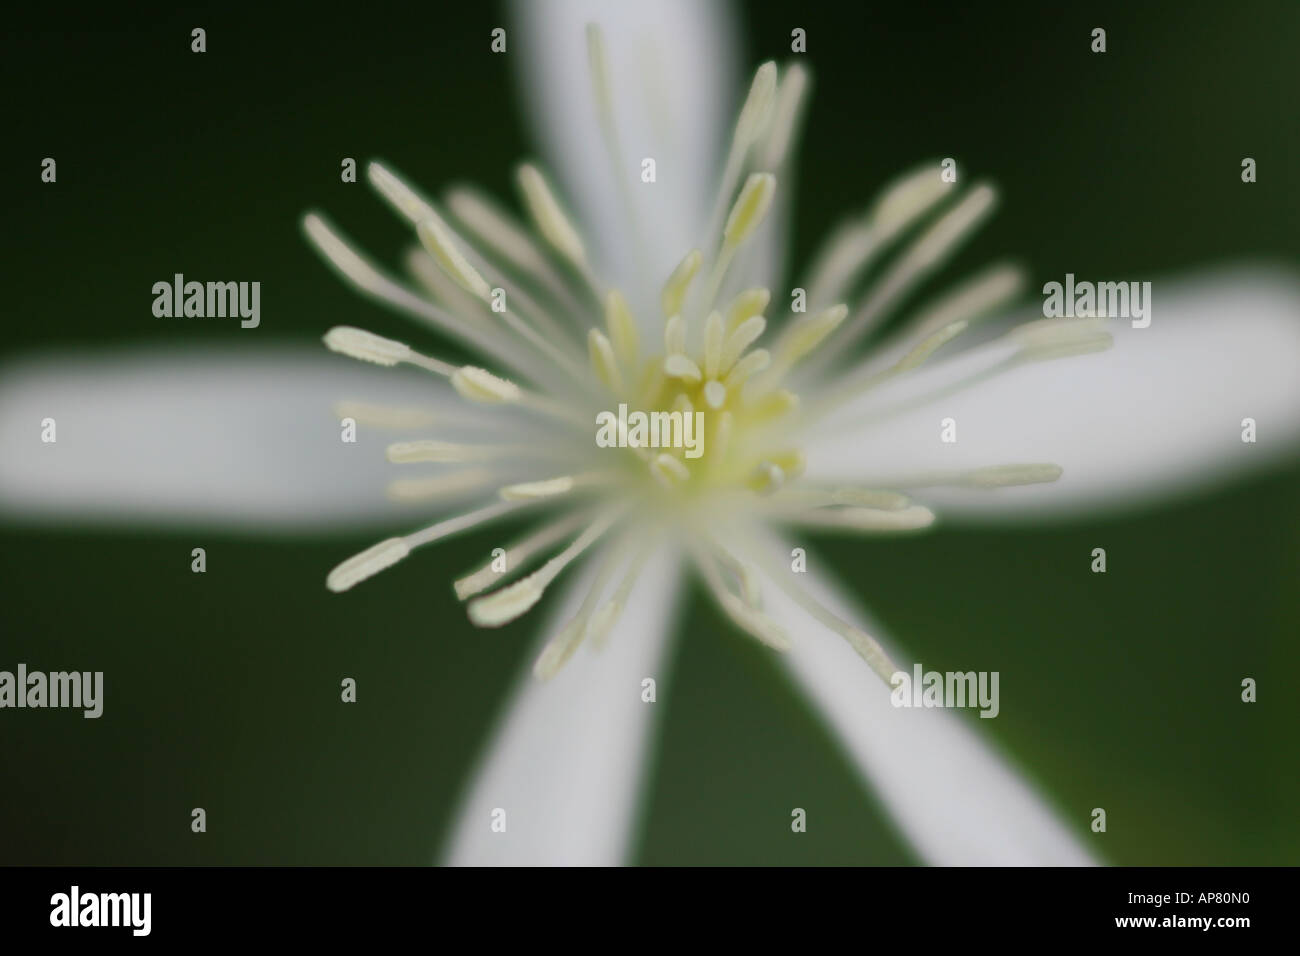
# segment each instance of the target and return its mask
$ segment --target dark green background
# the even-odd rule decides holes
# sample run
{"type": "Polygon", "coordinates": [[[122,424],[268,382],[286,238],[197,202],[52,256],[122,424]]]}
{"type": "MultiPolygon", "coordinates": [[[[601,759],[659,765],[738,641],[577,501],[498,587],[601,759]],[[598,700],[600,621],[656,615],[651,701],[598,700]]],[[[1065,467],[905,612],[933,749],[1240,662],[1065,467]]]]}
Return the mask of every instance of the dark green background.
{"type": "MultiPolygon", "coordinates": [[[[539,615],[497,632],[474,632],[448,586],[469,553],[491,550],[497,533],[422,554],[341,599],[324,591],[324,572],[363,541],[355,534],[299,540],[11,526],[0,530],[0,664],[105,670],[110,679],[105,717],[92,722],[69,710],[0,713],[0,863],[424,863],[433,858],[468,770],[524,656],[539,615]],[[341,676],[358,678],[360,703],[338,703],[341,676]],[[209,573],[190,574],[189,549],[207,547],[209,573]],[[208,834],[189,832],[192,806],[208,809],[208,834]]],[[[507,57],[488,53],[488,32],[505,18],[495,7],[465,4],[390,13],[364,4],[329,13],[170,12],[137,24],[78,18],[11,27],[5,38],[5,360],[37,349],[172,340],[250,345],[313,339],[337,322],[397,335],[403,322],[344,290],[299,237],[304,210],[322,207],[378,255],[394,259],[408,236],[365,186],[339,183],[339,158],[383,156],[428,188],[468,178],[507,198],[512,165],[529,150],[507,57]],[[262,280],[262,328],[250,334],[231,322],[180,326],[151,316],[151,282],[175,272],[262,280]],[[58,185],[38,183],[41,157],[58,158],[58,185]],[[207,28],[209,53],[189,53],[191,27],[207,28]]],[[[1037,275],[1152,276],[1250,258],[1300,266],[1295,97],[1300,87],[1300,3],[999,6],[995,9],[853,4],[762,4],[745,8],[745,64],[784,54],[792,26],[805,27],[816,86],[803,143],[796,227],[797,262],[840,215],[864,205],[878,185],[919,159],[945,155],[1003,185],[1002,212],[946,276],[1005,254],[1022,255],[1037,275]],[[1110,52],[1090,54],[1089,31],[1106,26],[1110,52]],[[1238,164],[1256,157],[1261,181],[1243,187],[1238,164]]],[[[1141,514],[1009,530],[951,528],[906,542],[827,540],[815,560],[831,562],[905,649],[939,671],[1003,660],[1001,719],[977,722],[1012,750],[1101,857],[1117,863],[1295,863],[1300,845],[1294,697],[1300,629],[1300,469],[1294,466],[1141,514]],[[1094,546],[1108,548],[1109,574],[1086,572],[1094,546]],[[1240,704],[1239,681],[1258,678],[1260,702],[1240,704]],[[1108,809],[1108,833],[1086,832],[1094,806],[1108,809]]],[[[644,863],[909,862],[914,859],[771,658],[690,592],[675,671],[660,684],[662,739],[638,859],[644,863]],[[790,807],[808,809],[808,833],[790,834],[790,807]]]]}

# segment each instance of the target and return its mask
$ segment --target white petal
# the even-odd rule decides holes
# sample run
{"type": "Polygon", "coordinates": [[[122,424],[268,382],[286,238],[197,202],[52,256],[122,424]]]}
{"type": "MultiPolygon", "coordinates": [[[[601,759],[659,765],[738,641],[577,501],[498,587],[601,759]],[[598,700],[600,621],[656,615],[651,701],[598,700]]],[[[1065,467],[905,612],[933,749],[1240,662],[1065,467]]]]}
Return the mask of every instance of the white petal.
{"type": "MultiPolygon", "coordinates": [[[[781,658],[842,742],[847,752],[921,858],[931,865],[1089,865],[1094,861],[1073,833],[1087,831],[1086,821],[1069,828],[1057,818],[1027,780],[975,727],[949,710],[892,707],[889,689],[840,636],[810,618],[774,581],[764,589],[766,610],[790,631],[793,647],[781,658]]],[[[828,608],[880,639],[882,631],[827,580],[826,575],[798,574],[799,583],[828,608]]],[[[910,673],[912,660],[880,640],[897,666],[910,673]]],[[[992,661],[987,670],[1000,670],[992,661]]]]}
{"type": "Polygon", "coordinates": [[[0,372],[0,513],[32,520],[206,524],[248,530],[304,529],[410,518],[409,511],[386,500],[385,486],[397,473],[382,453],[387,442],[406,435],[358,427],[356,443],[345,443],[334,405],[344,400],[433,408],[464,422],[467,408],[444,382],[417,371],[373,368],[326,353],[324,346],[262,350],[222,348],[144,349],[114,353],[63,353],[11,363],[0,372]],[[47,444],[40,439],[43,419],[54,418],[57,441],[47,444]]]}
{"type": "Polygon", "coordinates": [[[871,482],[878,478],[1015,463],[1052,462],[1065,471],[1058,483],[984,491],[932,489],[917,493],[922,499],[943,505],[943,513],[1040,516],[1046,511],[1072,511],[1137,505],[1187,492],[1228,476],[1272,464],[1293,452],[1300,437],[1300,287],[1293,273],[1239,268],[1202,278],[1154,282],[1151,326],[1137,330],[1125,319],[1108,323],[1117,343],[1109,352],[1033,364],[882,423],[868,423],[869,415],[910,391],[922,394],[948,379],[966,356],[918,374],[915,381],[857,401],[806,446],[810,478],[871,482]],[[957,422],[957,443],[940,442],[941,420],[949,416],[957,422]],[[1242,420],[1249,417],[1258,423],[1258,443],[1242,443],[1242,420]]]}
{"type": "MultiPolygon", "coordinates": [[[[679,576],[672,555],[664,551],[649,560],[623,614],[603,648],[583,647],[548,683],[537,680],[530,671],[535,655],[531,655],[460,811],[448,849],[447,861],[455,865],[616,865],[624,863],[629,852],[654,721],[663,705],[643,702],[641,681],[648,677],[664,684],[679,576]],[[505,810],[506,832],[492,832],[493,812],[505,810]]],[[[573,616],[596,569],[590,567],[570,585],[536,648],[573,616]]]]}
{"type": "Polygon", "coordinates": [[[589,253],[609,258],[603,262],[642,314],[656,304],[658,288],[681,257],[699,240],[699,233],[710,211],[725,138],[730,135],[737,92],[730,11],[718,0],[658,0],[648,3],[589,0],[514,0],[509,55],[521,57],[520,79],[530,122],[567,200],[574,206],[589,235],[589,253]],[[608,54],[611,89],[625,179],[633,198],[639,229],[629,219],[601,132],[588,65],[586,26],[593,22],[601,25],[608,54]],[[657,180],[650,184],[641,182],[641,165],[644,158],[655,159],[657,180]],[[650,260],[639,265],[632,258],[642,237],[650,260]]]}

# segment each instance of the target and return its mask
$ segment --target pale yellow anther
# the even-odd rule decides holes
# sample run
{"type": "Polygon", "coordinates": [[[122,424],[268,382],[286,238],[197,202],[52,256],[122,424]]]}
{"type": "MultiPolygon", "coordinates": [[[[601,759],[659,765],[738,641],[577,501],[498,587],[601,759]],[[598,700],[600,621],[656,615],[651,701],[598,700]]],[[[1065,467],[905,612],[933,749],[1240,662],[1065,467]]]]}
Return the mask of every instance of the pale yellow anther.
{"type": "Polygon", "coordinates": [[[725,334],[724,321],[721,313],[714,311],[708,317],[705,324],[704,347],[704,371],[707,378],[715,378],[721,370],[721,363],[725,334]]]}
{"type": "Polygon", "coordinates": [[[610,340],[616,354],[628,369],[635,370],[639,355],[639,337],[634,317],[623,294],[616,289],[611,289],[606,298],[605,307],[605,320],[610,340]]]}
{"type": "Polygon", "coordinates": [[[766,319],[760,314],[747,319],[728,335],[723,346],[719,362],[719,370],[724,373],[732,368],[749,347],[762,335],[766,327],[766,319]]]}
{"type": "Polygon", "coordinates": [[[792,479],[801,476],[806,468],[806,456],[797,449],[789,449],[768,454],[765,460],[779,467],[787,479],[792,479]]]}
{"type": "Polygon", "coordinates": [[[768,306],[770,299],[770,292],[765,288],[757,287],[745,290],[738,294],[727,307],[726,314],[726,331],[731,332],[744,321],[753,316],[762,313],[768,306]]]}
{"type": "Polygon", "coordinates": [[[389,483],[386,493],[391,500],[402,502],[424,501],[440,497],[449,496],[481,488],[491,477],[491,472],[485,469],[475,468],[430,477],[409,479],[397,479],[389,483]]]}
{"type": "Polygon", "coordinates": [[[777,356],[778,363],[787,366],[794,364],[817,348],[844,320],[848,314],[848,306],[839,304],[815,315],[807,317],[796,323],[784,337],[778,349],[777,356]]]}
{"type": "Polygon", "coordinates": [[[500,498],[509,501],[535,500],[541,498],[553,497],[566,494],[575,488],[577,483],[573,476],[561,476],[556,478],[530,482],[519,483],[502,487],[499,491],[500,498]]]}
{"type": "Polygon", "coordinates": [[[961,320],[950,324],[925,338],[915,346],[900,360],[890,370],[895,373],[907,371],[920,365],[937,349],[966,330],[969,325],[969,321],[961,320]]]}
{"type": "Polygon", "coordinates": [[[798,395],[786,389],[781,389],[763,394],[749,409],[749,414],[754,422],[759,423],[774,420],[794,410],[799,404],[798,395]]]}
{"type": "Polygon", "coordinates": [[[379,336],[364,330],[345,326],[337,326],[330,329],[322,339],[330,350],[364,361],[386,366],[392,366],[409,359],[412,353],[410,348],[404,343],[379,336]]]}
{"type": "Polygon", "coordinates": [[[672,455],[665,453],[661,453],[649,462],[649,468],[653,476],[665,487],[671,488],[677,483],[689,480],[690,472],[686,465],[679,459],[672,455]]]}
{"type": "Polygon", "coordinates": [[[436,212],[419,194],[380,162],[372,161],[367,166],[367,177],[372,185],[392,206],[413,223],[436,217],[436,212]]]}
{"type": "Polygon", "coordinates": [[[767,61],[757,69],[745,102],[738,117],[735,136],[738,145],[745,148],[761,133],[769,120],[777,84],[777,67],[773,61],[767,61]]]}
{"type": "Polygon", "coordinates": [[[897,510],[907,507],[911,502],[908,496],[894,491],[851,488],[835,489],[831,496],[832,503],[884,510],[897,510]]]}
{"type": "Polygon", "coordinates": [[[702,261],[702,256],[699,250],[691,250],[676,267],[665,283],[661,293],[661,304],[664,316],[669,317],[680,313],[692,280],[698,271],[702,261]]]}
{"type": "Polygon", "coordinates": [[[521,616],[534,606],[544,594],[545,584],[538,581],[536,573],[485,597],[472,601],[468,607],[468,615],[474,624],[481,627],[499,627],[521,616]]]}
{"type": "Polygon", "coordinates": [[[723,381],[728,391],[737,388],[754,375],[768,367],[771,360],[771,354],[765,349],[756,349],[749,352],[733,366],[723,381]]]}
{"type": "Polygon", "coordinates": [[[390,538],[375,545],[341,563],[330,572],[326,582],[329,590],[336,592],[346,591],[358,583],[392,566],[409,555],[409,547],[402,538],[390,538]]]}
{"type": "Polygon", "coordinates": [[[721,382],[714,380],[709,380],[704,387],[704,396],[706,401],[711,408],[715,410],[722,408],[726,401],[727,395],[727,389],[721,382]]]}
{"type": "Polygon", "coordinates": [[[668,377],[682,380],[692,384],[700,382],[703,376],[697,364],[684,354],[678,353],[667,356],[664,362],[664,372],[668,377]]]}
{"type": "Polygon", "coordinates": [[[767,495],[772,494],[781,488],[784,484],[786,476],[782,468],[774,462],[764,461],[758,464],[745,483],[752,490],[761,495],[767,495]]]}
{"type": "Polygon", "coordinates": [[[542,174],[529,163],[520,167],[518,174],[519,181],[529,213],[542,236],[561,254],[575,264],[586,265],[585,251],[580,235],[563,211],[559,203],[542,174]]]}
{"type": "Polygon", "coordinates": [[[951,184],[944,182],[941,175],[942,170],[937,163],[927,163],[892,183],[877,201],[868,216],[868,220],[881,241],[892,237],[918,218],[952,188],[951,184]]]}
{"type": "Polygon", "coordinates": [[[614,393],[619,394],[623,389],[623,378],[610,341],[600,330],[593,328],[588,332],[588,350],[591,367],[602,383],[614,393]]]}
{"type": "Polygon", "coordinates": [[[743,243],[761,223],[770,208],[776,187],[775,177],[769,173],[754,173],[749,176],[730,212],[724,228],[724,246],[734,248],[743,243]]]}
{"type": "Polygon", "coordinates": [[[673,315],[666,321],[664,334],[665,350],[667,355],[682,354],[686,351],[686,333],[685,322],[681,315],[673,315]]]}
{"type": "Polygon", "coordinates": [[[443,270],[462,288],[480,300],[487,301],[491,298],[491,287],[479,272],[469,262],[456,246],[449,231],[442,223],[433,218],[418,223],[416,229],[422,244],[443,270]]]}
{"type": "Polygon", "coordinates": [[[471,401],[483,404],[506,404],[518,401],[522,394],[520,388],[514,383],[496,376],[484,369],[472,366],[464,366],[456,371],[451,378],[452,385],[461,396],[471,401]]]}

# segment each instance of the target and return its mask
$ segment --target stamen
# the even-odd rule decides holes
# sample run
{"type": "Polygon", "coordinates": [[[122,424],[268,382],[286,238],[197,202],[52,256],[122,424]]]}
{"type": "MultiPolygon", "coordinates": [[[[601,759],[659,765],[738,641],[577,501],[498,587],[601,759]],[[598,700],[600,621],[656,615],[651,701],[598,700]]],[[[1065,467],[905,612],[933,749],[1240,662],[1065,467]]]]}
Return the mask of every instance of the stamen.
{"type": "Polygon", "coordinates": [[[404,343],[382,337],[354,327],[335,326],[322,339],[330,350],[361,360],[384,366],[394,366],[403,362],[419,366],[437,374],[449,377],[454,374],[456,367],[416,352],[404,343]]]}
{"type": "Polygon", "coordinates": [[[712,267],[702,301],[701,311],[710,311],[736,251],[749,238],[762,222],[770,208],[776,187],[775,177],[768,173],[754,173],[749,176],[733,206],[725,224],[722,242],[712,267]]]}
{"type": "Polygon", "coordinates": [[[458,599],[463,601],[500,582],[503,577],[526,565],[536,553],[553,545],[588,519],[589,513],[585,511],[576,511],[547,525],[505,549],[502,557],[506,570],[499,572],[494,568],[498,558],[494,558],[472,573],[453,582],[458,599]]]}
{"type": "Polygon", "coordinates": [[[739,114],[729,150],[713,213],[710,217],[707,236],[712,237],[716,235],[726,204],[734,189],[750,148],[768,122],[771,105],[777,82],[777,70],[774,62],[768,61],[760,66],[756,72],[745,102],[739,114]]]}
{"type": "Polygon", "coordinates": [[[595,577],[577,613],[557,634],[548,641],[534,664],[534,675],[540,680],[548,680],[556,674],[588,636],[593,612],[601,595],[604,591],[613,572],[622,560],[621,555],[626,549],[626,541],[616,548],[614,556],[602,561],[595,577]]]}
{"type": "Polygon", "coordinates": [[[636,369],[639,357],[639,337],[635,320],[623,295],[616,289],[611,289],[606,298],[605,318],[610,340],[615,352],[626,368],[632,371],[636,369]]]}
{"type": "Polygon", "coordinates": [[[853,488],[838,488],[831,493],[830,499],[833,504],[849,505],[872,509],[899,510],[907,507],[911,502],[907,496],[894,491],[853,488]]]}
{"type": "Polygon", "coordinates": [[[969,327],[969,321],[960,320],[940,329],[927,337],[917,344],[901,359],[889,369],[888,374],[900,374],[921,365],[927,358],[943,345],[962,333],[969,327]]]}
{"type": "Polygon", "coordinates": [[[1017,265],[999,263],[985,269],[918,313],[916,317],[908,322],[904,337],[924,338],[957,321],[975,322],[1017,298],[1025,285],[1025,271],[1017,265]]]}
{"type": "Polygon", "coordinates": [[[685,381],[691,384],[698,384],[702,379],[702,373],[697,364],[685,355],[680,353],[668,355],[664,362],[664,371],[667,376],[685,381]]]}
{"type": "Polygon", "coordinates": [[[722,372],[728,372],[746,351],[763,333],[766,327],[766,319],[760,314],[747,319],[728,335],[722,350],[719,366],[722,372]]]}
{"type": "Polygon", "coordinates": [[[533,275],[558,294],[567,294],[544,256],[527,233],[493,203],[470,188],[460,187],[447,192],[446,203],[452,213],[480,239],[519,269],[533,275]]]}
{"type": "Polygon", "coordinates": [[[784,486],[786,477],[783,469],[775,463],[768,461],[762,461],[754,469],[745,484],[750,489],[760,495],[773,495],[784,486]]]}
{"type": "Polygon", "coordinates": [[[409,555],[410,549],[403,538],[391,538],[380,542],[341,563],[332,570],[327,577],[327,588],[336,593],[348,590],[362,581],[394,565],[409,555]]]}
{"type": "Polygon", "coordinates": [[[609,339],[597,329],[593,328],[588,332],[588,348],[590,365],[597,376],[606,387],[616,395],[622,394],[624,385],[622,375],[609,339]]]}
{"type": "Polygon", "coordinates": [[[788,651],[791,645],[784,629],[764,613],[750,606],[728,590],[717,569],[715,558],[698,547],[695,552],[696,562],[706,583],[718,603],[735,624],[768,646],[780,651],[788,651]]]}
{"type": "Polygon", "coordinates": [[[715,378],[719,374],[723,348],[725,332],[723,319],[719,312],[715,311],[710,313],[705,323],[704,346],[704,370],[706,377],[715,378]]]}
{"type": "Polygon", "coordinates": [[[841,303],[815,315],[807,317],[793,325],[782,338],[776,350],[776,368],[787,369],[817,348],[843,321],[847,316],[849,308],[841,303]]]}
{"type": "Polygon", "coordinates": [[[848,323],[842,327],[837,337],[838,351],[857,340],[887,314],[887,310],[910,288],[931,272],[949,254],[959,245],[992,210],[997,195],[987,183],[976,186],[953,208],[927,229],[891,266],[877,288],[848,323]]]}
{"type": "Polygon", "coordinates": [[[730,212],[723,231],[724,248],[734,249],[746,241],[763,220],[770,208],[776,185],[775,177],[769,173],[754,173],[749,176],[730,212]]]}
{"type": "Polygon", "coordinates": [[[752,565],[734,556],[731,552],[714,542],[714,554],[718,560],[736,579],[740,586],[740,595],[747,605],[756,610],[761,609],[762,599],[761,583],[752,565]]]}
{"type": "Polygon", "coordinates": [[[1033,463],[992,466],[963,471],[942,471],[902,477],[882,482],[893,487],[919,488],[940,487],[969,487],[985,489],[1053,482],[1059,479],[1063,472],[1061,466],[1050,463],[1033,463]]]}
{"type": "Polygon", "coordinates": [[[589,639],[598,647],[603,646],[613,626],[618,620],[645,563],[652,551],[657,535],[643,545],[633,557],[611,599],[599,607],[590,620],[588,634],[589,639]]]}
{"type": "Polygon", "coordinates": [[[484,523],[523,507],[528,502],[496,502],[474,511],[439,522],[406,536],[403,540],[411,549],[442,539],[484,523]]]}
{"type": "Polygon", "coordinates": [[[715,380],[711,380],[704,385],[704,397],[709,406],[715,410],[722,408],[726,401],[727,393],[727,389],[722,383],[715,380]]]}
{"type": "Polygon", "coordinates": [[[684,354],[686,349],[686,332],[684,320],[680,315],[674,315],[668,319],[665,325],[665,350],[668,355],[684,354]]]}
{"type": "MultiPolygon", "coordinates": [[[[778,419],[799,407],[799,398],[794,392],[784,389],[765,393],[750,406],[749,413],[750,420],[756,423],[764,423],[778,419]]],[[[737,367],[743,366],[746,362],[742,361],[737,367]]]]}
{"type": "Polygon", "coordinates": [[[766,139],[758,164],[762,169],[777,170],[785,163],[801,115],[808,83],[808,71],[797,62],[787,67],[778,85],[775,102],[766,139]]]}
{"type": "Polygon", "coordinates": [[[762,313],[768,306],[770,299],[770,292],[765,288],[752,288],[743,291],[736,296],[729,305],[726,312],[726,331],[731,332],[743,322],[753,316],[762,313]]]}
{"type": "Polygon", "coordinates": [[[724,380],[724,385],[729,391],[738,388],[753,375],[763,370],[770,364],[771,358],[770,353],[765,349],[754,349],[734,364],[724,380]]]}
{"type": "Polygon", "coordinates": [[[502,502],[433,525],[405,537],[387,539],[346,560],[331,571],[327,578],[327,587],[334,592],[344,591],[404,559],[414,548],[451,535],[519,507],[518,504],[502,502]]]}
{"type": "Polygon", "coordinates": [[[404,261],[409,272],[426,292],[452,313],[462,318],[471,318],[477,322],[485,322],[490,314],[486,303],[465,291],[420,244],[409,248],[404,261]]]}
{"type": "Polygon", "coordinates": [[[464,366],[455,371],[451,378],[452,385],[461,396],[473,402],[484,404],[505,404],[518,402],[522,394],[521,389],[512,382],[498,377],[481,368],[470,366],[464,366]]]}
{"type": "Polygon", "coordinates": [[[352,418],[360,425],[371,427],[395,430],[424,427],[438,421],[438,413],[422,408],[410,407],[387,406],[351,401],[337,402],[333,407],[334,415],[339,418],[352,418]]]}
{"type": "Polygon", "coordinates": [[[425,501],[462,492],[485,485],[490,481],[492,473],[485,469],[468,469],[448,474],[416,479],[398,479],[389,483],[387,493],[390,500],[401,502],[425,501]]]}
{"type": "Polygon", "coordinates": [[[953,188],[941,178],[939,164],[931,162],[923,165],[903,176],[888,187],[861,221],[847,223],[835,232],[815,258],[806,286],[812,305],[817,306],[843,298],[848,293],[856,278],[904,232],[922,217],[953,188]]]}
{"type": "Polygon", "coordinates": [[[754,141],[769,121],[773,97],[777,87],[777,69],[774,61],[766,61],[757,69],[745,102],[739,114],[735,131],[733,149],[738,147],[745,148],[754,141]]]}
{"type": "Polygon", "coordinates": [[[518,369],[543,378],[565,381],[558,371],[545,364],[538,364],[533,357],[516,349],[513,344],[503,341],[496,329],[480,327],[462,320],[412,292],[378,270],[367,260],[353,249],[319,216],[310,213],[303,220],[304,231],[310,241],[344,279],[366,294],[472,344],[479,349],[518,369]]]}
{"type": "Polygon", "coordinates": [[[779,514],[779,519],[801,525],[856,532],[904,532],[920,530],[933,525],[935,514],[927,508],[917,505],[910,505],[899,509],[880,509],[851,506],[839,508],[818,508],[779,514]]]}
{"type": "Polygon", "coordinates": [[[702,259],[700,251],[696,249],[689,252],[675,268],[665,283],[661,295],[661,304],[664,316],[667,318],[680,313],[692,280],[699,269],[702,259]]]}
{"type": "Polygon", "coordinates": [[[513,484],[500,489],[499,494],[505,500],[531,500],[556,497],[567,494],[577,488],[590,485],[604,477],[603,473],[594,472],[575,475],[565,475],[549,479],[513,484]]]}
{"type": "Polygon", "coordinates": [[[417,234],[425,248],[449,276],[462,288],[483,302],[491,300],[491,287],[483,277],[469,262],[455,245],[447,229],[437,220],[432,218],[418,222],[416,228],[417,234]]]}
{"type": "Polygon", "coordinates": [[[815,257],[805,284],[811,306],[818,307],[846,296],[857,277],[880,250],[876,231],[866,222],[852,220],[839,226],[826,241],[815,257]]]}
{"type": "Polygon", "coordinates": [[[372,185],[393,208],[417,226],[420,222],[439,218],[431,204],[403,180],[378,161],[372,161],[367,166],[367,176],[372,185]]]}
{"type": "Polygon", "coordinates": [[[574,265],[586,269],[585,249],[579,234],[561,208],[558,201],[541,173],[533,165],[525,164],[519,168],[518,177],[528,211],[540,233],[560,254],[574,265]]]}
{"type": "Polygon", "coordinates": [[[867,219],[881,243],[890,241],[917,221],[952,189],[952,184],[943,181],[939,164],[928,162],[905,174],[885,189],[868,214],[867,219]]]}
{"type": "Polygon", "coordinates": [[[468,611],[471,621],[481,627],[500,627],[520,617],[539,601],[547,586],[574,560],[603,534],[613,522],[615,515],[610,513],[594,522],[566,549],[546,562],[542,568],[516,583],[507,586],[485,597],[479,598],[469,604],[468,611]]]}
{"type": "Polygon", "coordinates": [[[765,549],[758,549],[760,563],[770,578],[810,615],[829,629],[841,635],[878,676],[888,684],[897,669],[879,643],[865,632],[840,617],[815,600],[789,572],[771,560],[765,549]]]}

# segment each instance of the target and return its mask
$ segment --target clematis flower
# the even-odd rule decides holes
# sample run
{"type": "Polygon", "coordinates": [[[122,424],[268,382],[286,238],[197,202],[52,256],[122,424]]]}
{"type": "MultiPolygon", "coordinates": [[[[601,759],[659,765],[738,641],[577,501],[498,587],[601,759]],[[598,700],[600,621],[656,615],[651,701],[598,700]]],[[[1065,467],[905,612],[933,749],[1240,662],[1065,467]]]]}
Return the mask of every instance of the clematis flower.
{"type": "Polygon", "coordinates": [[[790,558],[810,534],[918,534],[942,517],[985,519],[1131,506],[1269,459],[1300,435],[1300,389],[1292,373],[1300,299],[1291,279],[1255,270],[1160,285],[1159,313],[1148,329],[1109,319],[1007,319],[1026,282],[1018,267],[996,262],[913,307],[910,299],[995,208],[992,185],[947,183],[934,162],[908,170],[834,233],[804,273],[782,275],[796,148],[810,75],[799,63],[760,65],[734,118],[726,119],[730,41],[723,7],[681,0],[622,6],[569,0],[518,6],[512,39],[548,162],[519,167],[523,222],[465,186],[432,200],[382,162],[369,165],[369,182],[413,231],[406,281],[369,259],[320,213],[305,217],[304,233],[345,281],[424,326],[401,342],[342,324],[323,336],[329,350],[381,366],[413,366],[419,373],[389,380],[298,354],[162,355],[109,366],[100,361],[32,363],[8,376],[0,400],[0,440],[8,447],[57,393],[62,415],[90,437],[41,462],[6,452],[0,482],[4,505],[64,518],[107,511],[189,522],[199,512],[262,527],[362,524],[384,514],[382,463],[343,453],[327,404],[365,429],[393,432],[385,458],[409,472],[388,484],[388,500],[437,514],[424,528],[374,543],[328,572],[329,590],[364,592],[366,579],[463,531],[509,516],[534,518],[534,528],[453,584],[473,626],[498,627],[530,613],[550,589],[560,593],[466,795],[445,856],[449,863],[617,863],[627,858],[657,707],[642,701],[642,682],[662,671],[672,653],[676,601],[684,574],[696,574],[731,623],[778,653],[923,860],[934,863],[1089,864],[1079,834],[976,729],[945,710],[895,710],[887,682],[901,660],[889,641],[815,560],[796,570],[790,558]],[[656,414],[673,441],[640,440],[619,408],[656,414]],[[1270,423],[1270,443],[1242,455],[1236,424],[1244,416],[1270,423]],[[132,444],[131,431],[175,437],[165,461],[132,444]],[[447,336],[477,355],[472,363],[452,361],[438,351],[447,336]],[[596,441],[600,421],[614,429],[614,448],[596,441]],[[941,427],[961,428],[960,441],[940,441],[941,427]]]}

